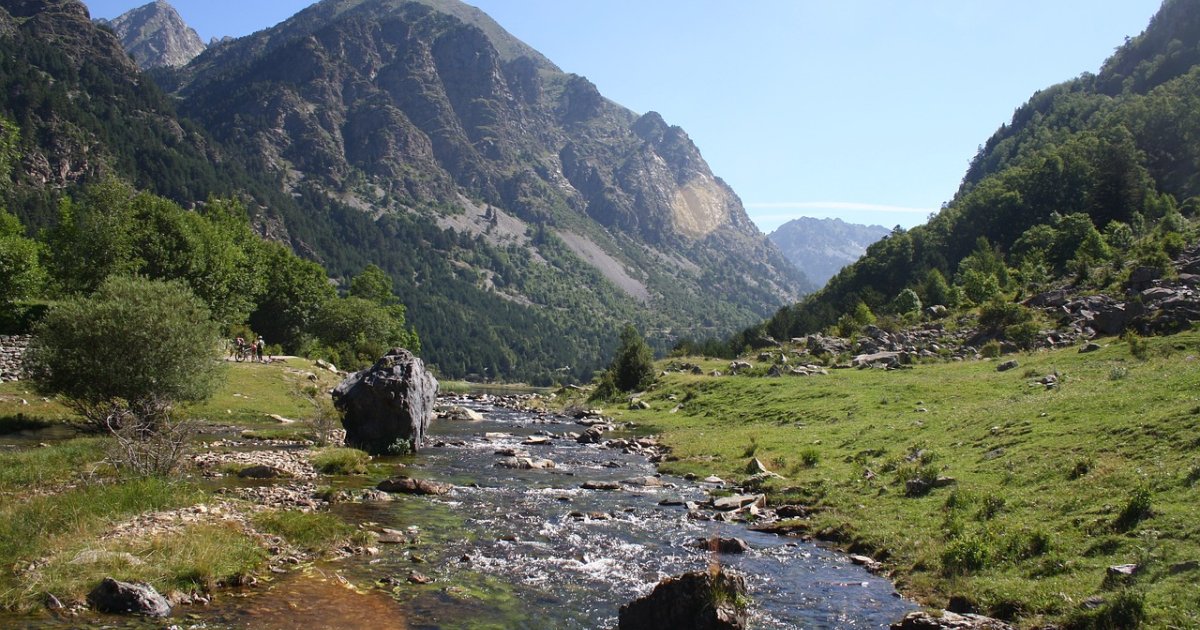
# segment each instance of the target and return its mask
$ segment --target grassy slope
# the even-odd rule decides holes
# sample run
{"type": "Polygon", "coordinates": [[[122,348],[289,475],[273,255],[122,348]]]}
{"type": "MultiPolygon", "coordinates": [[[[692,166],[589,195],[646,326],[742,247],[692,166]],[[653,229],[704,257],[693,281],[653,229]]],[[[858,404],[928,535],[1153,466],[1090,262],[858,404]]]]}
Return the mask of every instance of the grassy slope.
{"type": "Polygon", "coordinates": [[[1200,532],[1197,504],[1200,451],[1200,332],[1150,340],[1152,350],[1147,361],[1133,359],[1125,343],[1108,339],[1103,350],[1083,355],[1072,349],[1018,356],[1020,368],[999,373],[993,361],[920,365],[911,371],[841,370],[824,377],[753,378],[668,375],[647,397],[651,410],[622,412],[623,417],[662,434],[676,458],[664,467],[671,472],[742,478],[751,453],[789,479],[768,485],[774,502],[815,504],[822,510],[802,528],[885,560],[903,590],[932,605],[945,605],[950,595],[964,595],[985,611],[1027,622],[1076,616],[1082,601],[1096,594],[1116,599],[1116,586],[1104,584],[1107,566],[1125,563],[1144,564],[1131,589],[1144,594],[1151,627],[1199,626],[1200,532]],[[904,482],[924,461],[958,482],[920,497],[906,497],[904,482]],[[1150,516],[1117,521],[1141,488],[1149,490],[1150,516]],[[1057,371],[1063,383],[1056,390],[1030,385],[1035,378],[1057,371]],[[918,450],[919,461],[907,461],[918,450]]]}

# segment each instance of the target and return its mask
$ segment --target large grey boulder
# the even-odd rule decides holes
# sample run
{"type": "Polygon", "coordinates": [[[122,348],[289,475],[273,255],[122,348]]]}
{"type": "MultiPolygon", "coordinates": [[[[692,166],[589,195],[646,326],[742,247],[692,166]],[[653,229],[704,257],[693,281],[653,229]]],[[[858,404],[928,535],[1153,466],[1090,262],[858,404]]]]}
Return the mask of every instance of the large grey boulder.
{"type": "Polygon", "coordinates": [[[167,600],[152,587],[146,584],[121,582],[109,577],[107,577],[88,594],[87,601],[95,609],[101,612],[116,614],[138,614],[153,617],[165,617],[170,615],[171,607],[167,600]]]}
{"type": "Polygon", "coordinates": [[[423,362],[407,350],[398,348],[391,350],[370,368],[356,373],[346,378],[333,390],[332,395],[335,406],[344,413],[342,423],[347,433],[346,444],[374,455],[392,454],[415,451],[420,447],[432,416],[439,383],[424,367],[423,362]]]}
{"type": "Polygon", "coordinates": [[[694,572],[661,581],[650,594],[622,607],[619,613],[619,630],[662,630],[672,628],[686,628],[690,630],[739,630],[747,627],[747,604],[749,600],[744,578],[721,570],[715,576],[707,572],[694,572]]]}

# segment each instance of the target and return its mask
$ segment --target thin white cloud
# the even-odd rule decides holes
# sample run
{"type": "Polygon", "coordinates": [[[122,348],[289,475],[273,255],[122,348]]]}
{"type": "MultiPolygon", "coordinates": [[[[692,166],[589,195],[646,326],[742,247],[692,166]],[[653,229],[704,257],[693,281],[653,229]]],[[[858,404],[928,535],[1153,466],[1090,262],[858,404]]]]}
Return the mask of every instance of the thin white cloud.
{"type": "Polygon", "coordinates": [[[785,202],[763,203],[751,203],[745,204],[746,209],[779,210],[840,210],[908,214],[919,214],[926,215],[932,212],[937,212],[937,209],[904,207],[900,206],[851,202],[785,202]]]}

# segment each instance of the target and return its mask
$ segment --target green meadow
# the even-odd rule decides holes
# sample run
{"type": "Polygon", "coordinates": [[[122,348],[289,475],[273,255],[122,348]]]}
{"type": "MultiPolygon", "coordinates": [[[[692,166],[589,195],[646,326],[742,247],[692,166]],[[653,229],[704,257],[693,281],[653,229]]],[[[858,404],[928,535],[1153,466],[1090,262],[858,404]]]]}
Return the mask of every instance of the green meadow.
{"type": "MultiPolygon", "coordinates": [[[[830,370],[829,376],[781,377],[666,375],[642,398],[651,408],[614,414],[660,436],[673,450],[663,471],[744,480],[753,457],[783,477],[761,485],[773,505],[796,504],[812,508],[812,516],[787,523],[787,531],[821,539],[882,561],[902,592],[936,608],[955,602],[1030,627],[1047,622],[1066,622],[1068,627],[1123,627],[1140,621],[1155,628],[1200,627],[1200,505],[1200,332],[1151,339],[1143,360],[1133,357],[1126,342],[1108,338],[1100,351],[1084,354],[1073,348],[1014,355],[1019,367],[998,372],[998,361],[936,362],[904,370],[830,370]],[[1133,576],[1108,576],[1108,566],[1138,564],[1133,576]],[[1058,379],[1053,388],[1039,382],[1051,374],[1058,379]]],[[[709,372],[727,367],[724,362],[694,359],[709,372]]]]}

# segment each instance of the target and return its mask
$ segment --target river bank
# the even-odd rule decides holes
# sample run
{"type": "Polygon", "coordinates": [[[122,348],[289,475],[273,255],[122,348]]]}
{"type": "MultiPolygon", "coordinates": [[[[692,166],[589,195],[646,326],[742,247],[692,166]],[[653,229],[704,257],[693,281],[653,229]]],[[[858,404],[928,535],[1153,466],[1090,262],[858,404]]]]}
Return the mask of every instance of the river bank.
{"type": "Polygon", "coordinates": [[[712,376],[730,369],[726,362],[685,359],[692,369],[665,372],[654,388],[605,412],[656,434],[672,451],[660,467],[667,474],[723,477],[741,482],[754,475],[753,459],[782,477],[760,482],[770,504],[804,506],[808,513],[781,526],[794,534],[830,541],[848,551],[873,557],[904,593],[931,607],[975,611],[1013,621],[1022,627],[1127,627],[1138,623],[1157,628],[1200,626],[1200,602],[1192,585],[1200,575],[1196,493],[1200,467],[1193,450],[1199,442],[1200,333],[1151,338],[1146,360],[1133,357],[1125,342],[1107,338],[1094,353],[1072,348],[1015,355],[1016,365],[999,370],[1000,361],[933,362],[908,369],[845,369],[812,376],[712,376]]]}
{"type": "MultiPolygon", "coordinates": [[[[725,522],[710,502],[717,485],[658,476],[651,460],[662,458],[652,441],[604,432],[602,440],[579,439],[598,423],[517,408],[496,397],[457,400],[484,418],[437,422],[430,446],[414,456],[376,459],[355,470],[325,471],[303,419],[307,402],[286,393],[296,383],[312,382],[304,365],[231,365],[230,385],[194,414],[206,419],[187,476],[178,482],[121,479],[104,466],[105,438],[64,436],[29,416],[0,439],[0,492],[4,492],[5,607],[11,610],[4,623],[47,628],[107,625],[121,620],[89,611],[84,597],[103,576],[149,582],[169,598],[179,627],[295,627],[299,610],[334,609],[344,614],[304,614],[306,626],[326,618],[330,627],[384,627],[370,617],[387,614],[387,627],[513,627],[594,628],[614,624],[616,610],[670,574],[702,569],[715,560],[747,573],[754,588],[756,628],[837,627],[844,619],[883,628],[912,606],[894,596],[892,586],[833,552],[725,522]],[[449,485],[445,497],[411,497],[375,491],[378,480],[399,474],[449,485]],[[696,541],[708,538],[745,540],[744,553],[717,558],[696,541]],[[554,465],[522,467],[524,458],[554,465]]],[[[758,509],[742,504],[727,513],[758,509]]]]}

